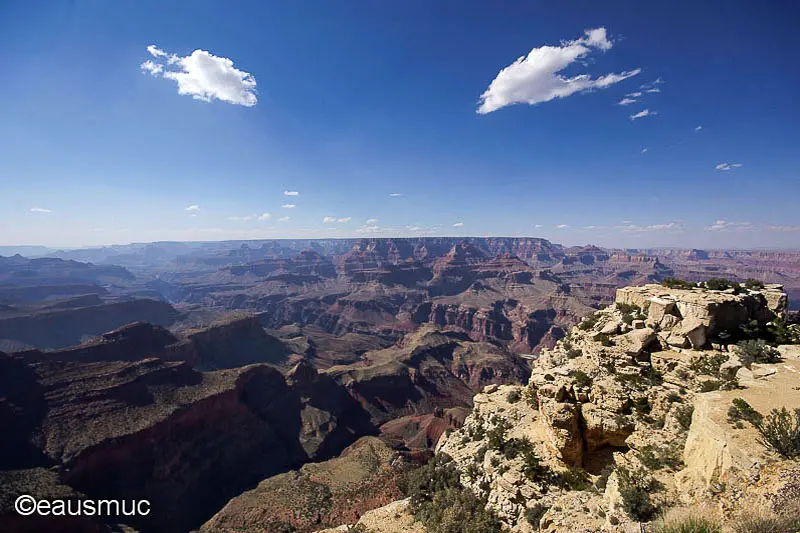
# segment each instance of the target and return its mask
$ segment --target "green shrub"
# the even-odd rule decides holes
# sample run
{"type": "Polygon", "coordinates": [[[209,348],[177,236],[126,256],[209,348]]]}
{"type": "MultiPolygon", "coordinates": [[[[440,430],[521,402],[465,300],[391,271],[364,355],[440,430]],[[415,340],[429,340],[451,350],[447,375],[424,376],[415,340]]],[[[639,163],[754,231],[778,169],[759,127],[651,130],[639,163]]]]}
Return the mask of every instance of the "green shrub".
{"type": "Polygon", "coordinates": [[[591,485],[591,480],[588,474],[583,468],[573,466],[566,470],[558,473],[555,482],[561,488],[570,491],[583,491],[588,489],[591,485]]]}
{"type": "Polygon", "coordinates": [[[800,532],[800,503],[784,514],[775,514],[762,510],[751,512],[742,513],[737,519],[733,526],[735,533],[795,533],[800,532]]]}
{"type": "Polygon", "coordinates": [[[510,391],[509,392],[506,397],[506,401],[509,403],[515,403],[521,399],[521,394],[519,390],[518,389],[514,389],[510,391]]]}
{"type": "Polygon", "coordinates": [[[690,365],[691,370],[698,374],[709,375],[715,377],[719,377],[720,366],[728,360],[728,355],[724,353],[720,353],[712,356],[703,356],[694,358],[691,362],[690,365]]]}
{"type": "Polygon", "coordinates": [[[614,345],[614,343],[611,339],[611,336],[608,334],[602,333],[598,335],[598,341],[602,346],[609,347],[614,345]]]}
{"type": "Polygon", "coordinates": [[[755,279],[751,278],[744,281],[744,287],[751,290],[757,290],[764,289],[765,285],[764,283],[755,279]]]}
{"type": "Polygon", "coordinates": [[[780,354],[777,349],[767,345],[765,341],[761,340],[745,340],[737,343],[737,353],[745,366],[749,367],[753,362],[763,364],[773,364],[781,361],[780,354]]]}
{"type": "Polygon", "coordinates": [[[620,303],[616,303],[616,308],[620,313],[625,314],[631,314],[629,315],[641,313],[641,309],[639,306],[630,304],[620,303]]]}
{"type": "Polygon", "coordinates": [[[592,378],[584,372],[580,370],[575,370],[571,372],[570,371],[570,375],[578,386],[583,387],[591,387],[593,382],[592,378]]]}
{"type": "Polygon", "coordinates": [[[499,450],[504,455],[506,459],[510,460],[515,458],[525,451],[532,449],[532,443],[526,438],[510,438],[504,442],[499,450]]]}
{"type": "Polygon", "coordinates": [[[583,355],[583,353],[581,349],[573,348],[569,348],[566,353],[567,357],[570,359],[574,359],[583,355]]]}
{"type": "Polygon", "coordinates": [[[722,528],[718,522],[709,518],[695,515],[672,518],[666,518],[656,522],[652,530],[655,533],[722,533],[722,528]]]}
{"type": "Polygon", "coordinates": [[[783,406],[780,410],[774,409],[759,423],[755,425],[760,434],[760,442],[767,447],[787,458],[795,458],[800,457],[800,408],[794,409],[794,416],[783,406]]]}
{"type": "Polygon", "coordinates": [[[671,392],[666,398],[667,402],[672,403],[678,403],[682,402],[682,398],[679,394],[675,392],[671,392]]]}
{"type": "Polygon", "coordinates": [[[699,390],[701,392],[710,392],[719,390],[722,388],[723,382],[718,380],[708,380],[701,383],[699,390]]]}
{"type": "Polygon", "coordinates": [[[636,455],[640,462],[649,470],[659,470],[664,467],[663,463],[658,456],[656,452],[656,447],[651,445],[647,445],[640,450],[636,455]]]}
{"type": "Polygon", "coordinates": [[[668,288],[677,289],[694,289],[696,286],[696,284],[678,278],[672,277],[667,277],[662,281],[662,285],[668,288]]]}
{"type": "Polygon", "coordinates": [[[594,313],[582,319],[584,320],[578,324],[578,328],[583,331],[586,331],[593,328],[597,322],[599,317],[594,313]]]}
{"type": "Polygon", "coordinates": [[[533,387],[529,386],[525,389],[525,395],[528,405],[535,409],[539,409],[539,403],[537,391],[533,387]]]}
{"type": "Polygon", "coordinates": [[[753,408],[742,398],[736,398],[732,400],[732,404],[727,413],[729,423],[734,424],[739,421],[747,421],[756,426],[763,421],[763,416],[753,408]]]}
{"type": "Polygon", "coordinates": [[[460,476],[450,457],[445,454],[437,454],[428,464],[410,472],[402,479],[401,488],[406,496],[410,498],[410,510],[430,533],[457,533],[463,531],[473,531],[483,533],[498,533],[502,531],[500,522],[492,512],[486,509],[486,500],[478,497],[460,484],[460,476]]]}
{"type": "Polygon", "coordinates": [[[476,422],[468,431],[469,435],[473,441],[478,441],[482,440],[485,436],[485,429],[483,421],[481,418],[478,418],[476,422]]]}
{"type": "Polygon", "coordinates": [[[694,406],[690,405],[683,405],[677,407],[675,411],[675,417],[680,426],[685,430],[689,429],[691,425],[694,410],[694,406]]]}
{"type": "Polygon", "coordinates": [[[632,518],[638,521],[649,521],[655,513],[656,508],[650,500],[649,494],[654,487],[647,473],[644,469],[629,470],[625,467],[619,466],[616,470],[619,482],[619,491],[625,512],[632,518]]]}
{"type": "Polygon", "coordinates": [[[710,290],[725,290],[735,286],[732,282],[724,278],[711,278],[705,282],[705,286],[710,290]]]}
{"type": "Polygon", "coordinates": [[[777,345],[784,344],[800,344],[800,326],[788,324],[785,320],[779,317],[775,317],[767,326],[767,333],[773,343],[777,345]]]}
{"type": "Polygon", "coordinates": [[[506,432],[511,426],[509,422],[504,419],[500,419],[495,425],[495,426],[486,433],[488,440],[488,447],[494,450],[502,451],[506,441],[505,436],[506,432]]]}

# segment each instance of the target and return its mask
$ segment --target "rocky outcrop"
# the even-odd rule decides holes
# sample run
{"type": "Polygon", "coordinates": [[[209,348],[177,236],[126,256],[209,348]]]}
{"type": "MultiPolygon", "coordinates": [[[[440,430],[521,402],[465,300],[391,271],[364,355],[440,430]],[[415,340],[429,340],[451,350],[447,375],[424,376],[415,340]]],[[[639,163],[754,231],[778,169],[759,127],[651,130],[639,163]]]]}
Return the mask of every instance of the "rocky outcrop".
{"type": "Polygon", "coordinates": [[[527,388],[489,385],[473,399],[474,409],[461,428],[440,439],[436,452],[451,455],[461,472],[461,483],[488,500],[488,505],[512,531],[531,531],[524,517],[528,507],[547,507],[541,521],[541,531],[586,530],[623,530],[625,523],[649,518],[640,510],[638,515],[625,503],[631,479],[660,498],[690,504],[707,498],[724,485],[734,492],[748,486],[764,472],[764,465],[777,460],[759,442],[754,428],[736,429],[727,418],[732,399],[740,397],[765,414],[777,403],[791,409],[800,405],[800,394],[791,385],[800,369],[788,348],[780,348],[785,360],[778,365],[732,365],[739,389],[726,391],[719,368],[726,359],[732,362],[736,354],[704,349],[706,343],[694,335],[701,325],[703,335],[718,335],[721,327],[738,331],[752,320],[773,316],[775,307],[766,297],[775,287],[738,295],[711,291],[667,289],[650,285],[619,290],[616,305],[596,312],[535,361],[527,388]],[[673,350],[663,339],[678,335],[685,340],[687,349],[673,350]]]}

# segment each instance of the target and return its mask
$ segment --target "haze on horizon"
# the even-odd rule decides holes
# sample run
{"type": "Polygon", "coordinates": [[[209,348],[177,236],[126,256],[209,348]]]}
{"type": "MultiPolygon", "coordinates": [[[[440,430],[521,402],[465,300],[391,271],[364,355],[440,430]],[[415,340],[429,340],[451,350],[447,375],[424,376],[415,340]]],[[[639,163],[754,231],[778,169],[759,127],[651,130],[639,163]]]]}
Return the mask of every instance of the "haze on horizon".
{"type": "Polygon", "coordinates": [[[0,89],[0,146],[0,245],[91,246],[136,242],[409,236],[532,236],[567,245],[593,244],[617,248],[800,248],[800,158],[798,125],[800,70],[793,56],[800,6],[787,0],[757,4],[740,0],[644,5],[622,1],[494,4],[413,1],[400,4],[309,1],[283,4],[254,2],[235,11],[215,2],[102,2],[98,0],[57,1],[42,5],[16,0],[0,4],[0,44],[7,50],[0,89]]]}

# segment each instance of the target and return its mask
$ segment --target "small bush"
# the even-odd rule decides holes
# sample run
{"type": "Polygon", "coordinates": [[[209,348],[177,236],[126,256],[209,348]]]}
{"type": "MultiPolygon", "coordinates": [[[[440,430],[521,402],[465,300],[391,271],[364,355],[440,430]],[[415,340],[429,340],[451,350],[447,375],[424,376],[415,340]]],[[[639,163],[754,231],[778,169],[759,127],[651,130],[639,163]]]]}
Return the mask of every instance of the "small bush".
{"type": "Polygon", "coordinates": [[[764,289],[765,285],[764,283],[758,280],[750,278],[744,282],[744,287],[751,290],[757,290],[764,289]]]}
{"type": "Polygon", "coordinates": [[[653,484],[646,471],[642,469],[630,470],[621,466],[617,468],[617,474],[619,482],[619,491],[625,512],[632,518],[638,521],[649,521],[655,513],[656,509],[650,500],[649,493],[653,488],[653,484]]]}
{"type": "Polygon", "coordinates": [[[780,353],[774,348],[768,345],[762,340],[745,340],[737,343],[737,353],[745,366],[749,367],[753,362],[763,364],[773,364],[781,361],[780,353]]]}
{"type": "Polygon", "coordinates": [[[583,387],[591,387],[593,382],[592,378],[584,372],[580,370],[575,370],[570,373],[570,375],[578,386],[583,387]]]}
{"type": "Polygon", "coordinates": [[[680,426],[685,430],[689,429],[691,425],[694,409],[693,405],[683,405],[678,407],[675,411],[675,417],[680,426]]]}
{"type": "Polygon", "coordinates": [[[672,403],[678,403],[682,402],[682,398],[679,394],[675,392],[671,392],[666,398],[667,402],[672,403]]]}
{"type": "Polygon", "coordinates": [[[763,416],[753,408],[742,398],[736,398],[732,400],[732,404],[727,413],[729,423],[734,424],[739,421],[747,421],[756,426],[763,421],[763,416]]]}
{"type": "Polygon", "coordinates": [[[734,284],[728,280],[724,278],[711,278],[705,282],[706,287],[710,290],[725,290],[734,286],[734,284]]]}
{"type": "Polygon", "coordinates": [[[658,456],[656,452],[656,447],[649,445],[642,448],[636,455],[640,462],[649,470],[659,470],[664,467],[663,463],[658,456]]]}
{"type": "Polygon", "coordinates": [[[578,328],[583,331],[586,331],[593,328],[597,323],[599,317],[595,313],[584,318],[582,322],[578,324],[578,328]]]}
{"type": "Polygon", "coordinates": [[[709,518],[693,515],[673,518],[666,518],[657,522],[653,528],[653,533],[722,533],[722,528],[718,522],[709,518]]]}
{"type": "Polygon", "coordinates": [[[473,441],[478,441],[482,440],[485,436],[485,429],[484,424],[482,419],[478,418],[476,422],[468,431],[469,435],[473,441]]]}
{"type": "Polygon", "coordinates": [[[478,497],[460,484],[460,476],[450,457],[445,454],[437,454],[427,465],[411,471],[402,479],[401,488],[406,496],[410,498],[410,509],[415,516],[425,527],[427,531],[434,533],[455,533],[463,531],[473,531],[483,533],[498,533],[502,531],[500,522],[492,512],[486,509],[486,500],[478,497]]]}
{"type": "Polygon", "coordinates": [[[588,489],[591,485],[591,480],[587,472],[582,467],[570,467],[569,469],[557,474],[556,483],[558,486],[565,490],[572,491],[583,491],[588,489]]]}
{"type": "Polygon", "coordinates": [[[521,394],[519,390],[517,389],[513,389],[507,394],[506,399],[507,402],[512,404],[518,402],[521,398],[521,394]]]}
{"type": "Polygon", "coordinates": [[[788,324],[785,320],[779,317],[775,317],[767,326],[767,333],[771,340],[775,345],[786,344],[800,344],[800,326],[788,324]]]}
{"type": "Polygon", "coordinates": [[[573,348],[569,348],[566,353],[567,357],[570,359],[574,359],[583,355],[583,353],[581,349],[573,348]]]}
{"type": "Polygon", "coordinates": [[[794,409],[794,416],[783,406],[780,410],[774,408],[756,427],[761,436],[759,440],[764,445],[786,458],[795,458],[800,457],[800,408],[794,409]]]}
{"type": "Polygon", "coordinates": [[[609,347],[614,345],[614,342],[611,340],[611,336],[603,333],[598,335],[598,341],[602,346],[609,347]]]}
{"type": "Polygon", "coordinates": [[[718,380],[708,380],[701,383],[700,388],[700,392],[708,392],[720,390],[722,388],[723,382],[718,380]]]}
{"type": "Polygon", "coordinates": [[[671,277],[667,277],[662,281],[662,285],[668,288],[677,289],[693,289],[697,286],[693,283],[677,278],[671,277]]]}
{"type": "Polygon", "coordinates": [[[622,303],[616,303],[616,309],[621,313],[625,315],[631,315],[641,313],[641,308],[635,305],[622,303]]]}
{"type": "Polygon", "coordinates": [[[762,510],[753,512],[742,513],[737,519],[734,525],[734,531],[737,533],[795,533],[800,532],[800,503],[794,509],[790,509],[788,513],[780,515],[767,512],[762,510]]]}
{"type": "Polygon", "coordinates": [[[525,512],[525,517],[529,524],[538,529],[540,525],[541,520],[544,515],[550,508],[540,503],[536,503],[533,507],[527,508],[525,512]]]}
{"type": "Polygon", "coordinates": [[[525,389],[525,395],[528,405],[535,409],[539,409],[539,403],[537,391],[532,387],[530,386],[525,389]]]}
{"type": "Polygon", "coordinates": [[[495,425],[495,426],[486,433],[488,440],[488,444],[489,448],[502,452],[506,441],[505,436],[506,432],[511,426],[509,422],[504,419],[500,419],[495,425]]]}
{"type": "Polygon", "coordinates": [[[702,356],[693,359],[690,364],[690,368],[697,374],[708,375],[715,377],[719,377],[720,366],[728,360],[728,355],[724,353],[720,353],[712,356],[702,356]]]}

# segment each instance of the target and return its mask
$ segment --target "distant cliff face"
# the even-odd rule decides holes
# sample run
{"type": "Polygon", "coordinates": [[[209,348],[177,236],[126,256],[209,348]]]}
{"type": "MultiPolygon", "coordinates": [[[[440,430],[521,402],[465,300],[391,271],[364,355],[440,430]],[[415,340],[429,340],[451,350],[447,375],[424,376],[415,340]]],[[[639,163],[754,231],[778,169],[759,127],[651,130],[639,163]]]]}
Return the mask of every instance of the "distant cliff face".
{"type": "MultiPolygon", "coordinates": [[[[260,364],[209,372],[198,372],[186,362],[134,356],[148,335],[152,338],[145,352],[162,341],[163,329],[135,325],[114,333],[84,349],[37,356],[30,365],[23,356],[0,355],[1,384],[5,394],[0,400],[0,422],[14,434],[2,442],[2,467],[36,475],[35,467],[58,467],[57,481],[94,498],[150,499],[154,511],[146,518],[118,520],[146,530],[186,530],[198,526],[233,496],[263,479],[309,461],[333,456],[359,436],[376,431],[367,414],[340,384],[302,363],[284,377],[277,369],[260,364]],[[119,348],[119,360],[112,360],[113,347],[119,348]]],[[[222,355],[226,339],[211,333],[200,339],[194,336],[201,362],[208,348],[222,355]]],[[[0,508],[0,530],[13,519],[13,510],[0,508]]]]}

